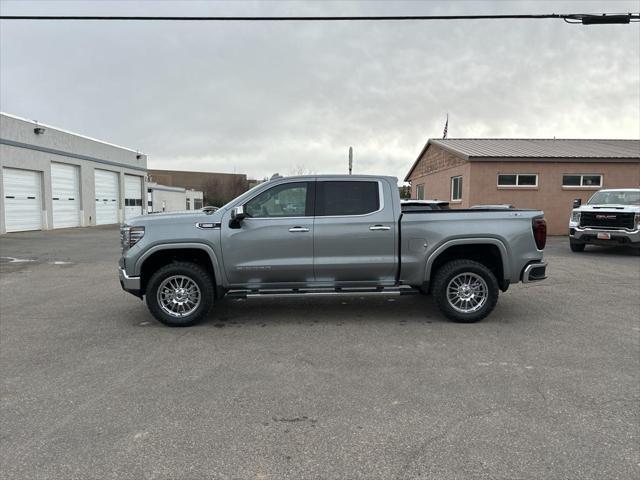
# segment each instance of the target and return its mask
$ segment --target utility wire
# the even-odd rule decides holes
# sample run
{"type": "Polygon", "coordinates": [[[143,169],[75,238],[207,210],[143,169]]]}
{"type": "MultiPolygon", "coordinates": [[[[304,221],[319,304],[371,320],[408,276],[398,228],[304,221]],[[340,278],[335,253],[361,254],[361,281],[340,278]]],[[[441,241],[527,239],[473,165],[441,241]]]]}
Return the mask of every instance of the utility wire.
{"type": "Polygon", "coordinates": [[[273,22],[287,21],[292,22],[373,21],[415,21],[438,20],[469,20],[540,19],[561,19],[569,23],[594,24],[624,24],[640,21],[640,13],[612,14],[553,14],[510,15],[395,15],[373,16],[95,16],[73,15],[0,15],[0,20],[39,20],[72,21],[209,21],[256,22],[260,21],[273,22]]]}

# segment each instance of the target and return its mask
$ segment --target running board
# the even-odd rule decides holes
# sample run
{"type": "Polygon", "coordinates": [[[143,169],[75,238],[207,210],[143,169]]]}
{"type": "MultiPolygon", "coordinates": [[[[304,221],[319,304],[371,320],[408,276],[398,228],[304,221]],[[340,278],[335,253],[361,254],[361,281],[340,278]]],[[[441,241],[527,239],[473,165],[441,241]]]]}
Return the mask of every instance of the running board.
{"type": "Polygon", "coordinates": [[[332,288],[310,288],[288,289],[267,289],[231,290],[225,295],[234,298],[278,297],[312,296],[333,295],[353,296],[376,295],[414,295],[420,293],[419,290],[408,286],[403,286],[399,287],[394,287],[332,288]]]}

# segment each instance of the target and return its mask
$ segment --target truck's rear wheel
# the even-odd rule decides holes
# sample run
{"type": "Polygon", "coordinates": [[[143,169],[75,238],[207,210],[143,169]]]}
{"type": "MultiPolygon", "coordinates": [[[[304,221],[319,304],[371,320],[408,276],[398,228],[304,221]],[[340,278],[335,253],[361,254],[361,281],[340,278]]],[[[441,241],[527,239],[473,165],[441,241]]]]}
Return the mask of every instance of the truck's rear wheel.
{"type": "Polygon", "coordinates": [[[153,316],[163,324],[173,327],[183,327],[193,325],[201,320],[208,312],[213,303],[214,294],[213,281],[209,273],[194,263],[184,262],[175,262],[167,265],[157,270],[149,280],[146,290],[146,303],[153,316]]]}
{"type": "Polygon", "coordinates": [[[436,273],[433,284],[433,295],[440,310],[450,319],[456,322],[465,323],[477,322],[487,316],[494,308],[498,300],[499,290],[498,283],[493,273],[484,265],[471,260],[462,259],[449,262],[443,265],[436,273]]]}
{"type": "Polygon", "coordinates": [[[569,243],[570,244],[570,248],[572,252],[583,252],[585,249],[585,243],[573,241],[571,239],[569,243]]]}

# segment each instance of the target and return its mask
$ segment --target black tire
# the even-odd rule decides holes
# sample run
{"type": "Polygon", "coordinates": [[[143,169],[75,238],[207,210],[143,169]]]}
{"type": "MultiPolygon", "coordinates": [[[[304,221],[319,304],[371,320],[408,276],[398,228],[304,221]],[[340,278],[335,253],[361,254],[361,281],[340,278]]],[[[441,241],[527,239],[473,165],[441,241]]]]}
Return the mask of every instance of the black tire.
{"type": "Polygon", "coordinates": [[[569,245],[570,243],[570,248],[572,252],[583,252],[585,249],[585,243],[578,242],[572,241],[570,239],[569,245]]]}
{"type": "Polygon", "coordinates": [[[196,264],[188,262],[175,262],[160,268],[150,277],[146,290],[146,302],[149,309],[152,314],[157,320],[166,325],[172,327],[185,327],[194,325],[203,319],[208,313],[214,302],[214,283],[212,278],[206,270],[196,264]],[[193,281],[197,285],[200,294],[199,302],[192,312],[187,315],[181,316],[175,316],[168,313],[163,308],[158,296],[158,290],[164,281],[176,276],[185,277],[193,281]]]}
{"type": "Polygon", "coordinates": [[[462,323],[473,323],[481,320],[487,316],[495,307],[499,294],[499,288],[497,280],[493,273],[483,264],[467,259],[461,259],[448,262],[439,268],[434,278],[432,291],[437,305],[440,310],[446,317],[455,322],[462,323]],[[471,274],[481,277],[486,286],[486,299],[482,305],[476,310],[472,312],[462,312],[456,309],[450,302],[447,295],[447,288],[450,282],[462,274],[471,274]]]}

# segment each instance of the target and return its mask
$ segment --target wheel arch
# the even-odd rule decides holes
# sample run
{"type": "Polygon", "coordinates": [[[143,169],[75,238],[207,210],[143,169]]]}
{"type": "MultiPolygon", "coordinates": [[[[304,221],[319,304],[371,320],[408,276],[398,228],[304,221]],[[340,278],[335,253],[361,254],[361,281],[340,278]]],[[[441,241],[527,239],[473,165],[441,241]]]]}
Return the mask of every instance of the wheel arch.
{"type": "Polygon", "coordinates": [[[141,292],[144,294],[149,277],[159,268],[169,263],[177,261],[189,261],[200,265],[205,268],[212,275],[216,291],[216,297],[220,293],[222,278],[220,266],[216,255],[214,251],[210,246],[200,243],[175,243],[173,244],[167,244],[157,245],[151,248],[138,258],[135,264],[135,271],[141,278],[141,292]]]}
{"type": "Polygon", "coordinates": [[[434,275],[441,266],[451,260],[462,259],[474,260],[484,265],[494,273],[502,290],[506,291],[510,283],[511,271],[507,246],[500,239],[485,237],[467,238],[449,240],[441,245],[427,257],[424,280],[427,285],[432,283],[434,275]]]}

